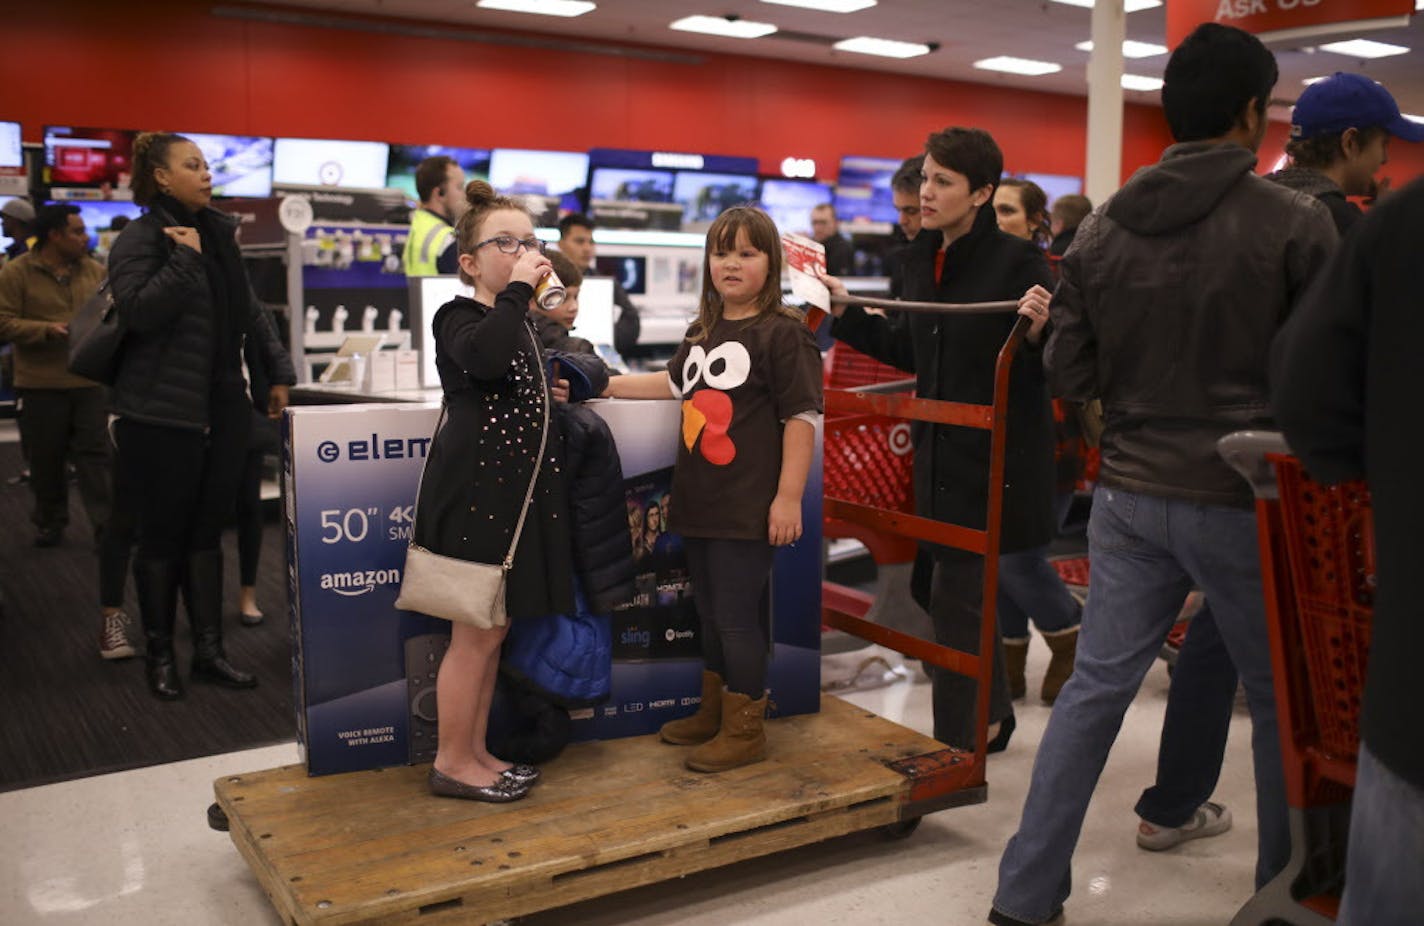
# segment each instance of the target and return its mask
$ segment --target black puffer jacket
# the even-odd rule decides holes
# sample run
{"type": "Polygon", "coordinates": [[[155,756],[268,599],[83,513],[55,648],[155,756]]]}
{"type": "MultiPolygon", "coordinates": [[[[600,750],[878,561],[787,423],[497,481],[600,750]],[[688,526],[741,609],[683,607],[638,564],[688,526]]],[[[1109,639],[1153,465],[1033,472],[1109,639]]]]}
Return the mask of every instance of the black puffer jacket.
{"type": "MultiPolygon", "coordinates": [[[[125,228],[111,250],[108,264],[109,280],[120,320],[125,332],[118,374],[112,393],[113,411],[120,416],[151,424],[201,430],[208,427],[213,371],[214,303],[202,256],[189,247],[175,245],[162,229],[179,223],[161,208],[153,208],[125,228]]],[[[291,360],[281,344],[271,318],[244,280],[240,292],[229,293],[228,305],[246,308],[245,328],[262,353],[270,383],[292,385],[296,380],[291,360]]],[[[210,208],[209,212],[234,233],[239,220],[210,208]]]]}
{"type": "Polygon", "coordinates": [[[604,615],[632,599],[634,568],[628,529],[623,475],[617,447],[608,424],[595,412],[581,404],[572,404],[606,389],[607,379],[593,364],[601,365],[595,356],[554,354],[565,372],[576,365],[584,368],[571,375],[571,403],[554,406],[563,438],[573,545],[573,564],[591,613],[604,615]],[[588,377],[587,386],[578,380],[588,377]]]}

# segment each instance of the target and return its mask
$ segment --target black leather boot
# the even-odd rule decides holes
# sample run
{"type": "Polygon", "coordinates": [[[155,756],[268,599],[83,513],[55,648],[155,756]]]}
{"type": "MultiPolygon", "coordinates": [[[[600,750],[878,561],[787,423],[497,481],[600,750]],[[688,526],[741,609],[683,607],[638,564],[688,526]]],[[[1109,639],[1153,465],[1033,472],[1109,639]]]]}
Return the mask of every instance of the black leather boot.
{"type": "Polygon", "coordinates": [[[185,603],[194,635],[194,653],[191,678],[195,682],[209,682],[232,688],[253,688],[258,681],[253,674],[241,671],[230,664],[225,657],[222,638],[223,599],[222,594],[223,567],[221,550],[215,549],[191,554],[188,558],[183,588],[185,603]]]}
{"type": "Polygon", "coordinates": [[[133,566],[135,585],[146,644],[146,677],[148,688],[153,695],[164,700],[176,700],[184,694],[175,662],[173,640],[179,582],[183,564],[172,560],[135,559],[133,566]]]}

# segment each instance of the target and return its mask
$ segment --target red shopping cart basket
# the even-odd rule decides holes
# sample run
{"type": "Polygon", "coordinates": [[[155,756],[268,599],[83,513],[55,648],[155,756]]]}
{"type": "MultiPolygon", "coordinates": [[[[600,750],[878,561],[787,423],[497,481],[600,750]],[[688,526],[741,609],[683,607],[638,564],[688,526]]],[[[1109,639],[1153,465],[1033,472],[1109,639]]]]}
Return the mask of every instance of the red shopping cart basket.
{"type": "Polygon", "coordinates": [[[1323,926],[1334,921],[1342,889],[1349,800],[1354,785],[1359,718],[1373,611],[1375,565],[1371,503],[1368,491],[1361,482],[1328,487],[1311,480],[1278,433],[1244,432],[1222,438],[1221,453],[1252,482],[1255,493],[1262,571],[1292,843],[1291,857],[1284,871],[1260,890],[1233,921],[1233,926],[1253,926],[1280,921],[1297,926],[1323,926]]]}

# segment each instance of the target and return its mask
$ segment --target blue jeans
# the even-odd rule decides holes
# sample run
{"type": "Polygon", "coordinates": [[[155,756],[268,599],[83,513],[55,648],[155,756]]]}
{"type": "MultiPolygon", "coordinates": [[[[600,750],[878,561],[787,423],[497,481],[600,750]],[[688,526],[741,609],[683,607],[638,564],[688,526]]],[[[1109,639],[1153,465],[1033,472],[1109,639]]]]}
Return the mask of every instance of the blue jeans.
{"type": "Polygon", "coordinates": [[[1078,604],[1068,591],[1061,577],[1047,560],[1047,546],[1003,555],[999,560],[999,582],[997,598],[998,622],[1001,635],[1008,640],[1028,638],[1030,618],[1041,633],[1052,633],[1070,628],[1078,624],[1081,616],[1078,604]]]}
{"type": "Polygon", "coordinates": [[[1256,882],[1259,886],[1284,867],[1289,855],[1289,835],[1254,514],[1250,510],[1213,506],[1101,487],[1096,490],[1088,531],[1092,568],[1091,589],[1080,632],[1074,673],[1058,697],[1037,755],[1019,830],[1010,841],[1001,860],[994,909],[1027,923],[1043,923],[1054,917],[1071,892],[1071,860],[1086,811],[1126,711],[1156,657],[1193,582],[1205,591],[1227,649],[1245,684],[1252,719],[1259,835],[1256,882]]]}
{"type": "Polygon", "coordinates": [[[1200,805],[1209,799],[1218,781],[1227,740],[1238,681],[1236,669],[1212,613],[1209,599],[1192,621],[1172,676],[1160,742],[1155,784],[1143,792],[1134,810],[1139,817],[1159,827],[1174,828],[1186,825],[1200,805]]]}
{"type": "MultiPolygon", "coordinates": [[[[1424,855],[1424,790],[1397,776],[1378,761],[1363,743],[1358,754],[1357,775],[1352,807],[1346,865],[1346,885],[1337,926],[1404,926],[1419,923],[1424,907],[1424,880],[1419,876],[1424,855]]],[[[1415,709],[1417,705],[1398,705],[1398,709],[1415,709]]]]}

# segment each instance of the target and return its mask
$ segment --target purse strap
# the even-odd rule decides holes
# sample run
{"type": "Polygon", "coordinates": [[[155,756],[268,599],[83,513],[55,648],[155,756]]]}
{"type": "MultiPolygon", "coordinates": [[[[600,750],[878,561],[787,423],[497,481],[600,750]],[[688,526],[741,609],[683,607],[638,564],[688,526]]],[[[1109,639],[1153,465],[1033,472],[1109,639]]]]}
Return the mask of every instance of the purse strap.
{"type": "MultiPolygon", "coordinates": [[[[502,568],[506,573],[512,568],[513,560],[536,486],[546,448],[549,427],[551,398],[543,365],[540,361],[540,347],[527,320],[524,327],[533,348],[533,362],[539,373],[543,408],[543,419],[539,451],[535,458],[533,471],[508,552],[502,563],[502,568]]],[[[441,412],[434,432],[437,437],[443,427],[448,410],[446,398],[442,397],[441,412]]],[[[426,469],[423,465],[417,489],[417,507],[426,469]]],[[[414,543],[415,526],[413,517],[412,522],[412,546],[419,546],[414,543]]]]}

